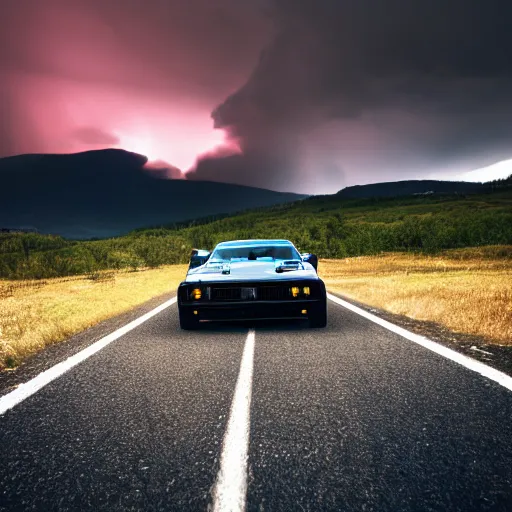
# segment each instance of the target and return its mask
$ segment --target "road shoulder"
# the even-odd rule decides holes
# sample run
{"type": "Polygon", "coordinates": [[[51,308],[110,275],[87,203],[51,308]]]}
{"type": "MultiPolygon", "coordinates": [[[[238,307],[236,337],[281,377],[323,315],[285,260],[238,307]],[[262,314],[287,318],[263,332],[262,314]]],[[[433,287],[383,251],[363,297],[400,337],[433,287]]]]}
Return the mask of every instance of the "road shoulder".
{"type": "Polygon", "coordinates": [[[48,369],[91,345],[105,336],[113,332],[139,317],[150,311],[175,295],[175,292],[163,294],[153,298],[141,305],[119,315],[103,321],[92,327],[74,335],[66,340],[50,346],[24,360],[19,366],[12,370],[6,370],[0,373],[0,396],[4,395],[48,369]]]}
{"type": "Polygon", "coordinates": [[[337,292],[329,291],[329,293],[385,320],[417,334],[424,336],[433,341],[481,362],[506,374],[512,376],[512,346],[492,344],[481,337],[467,334],[454,332],[434,322],[416,320],[405,316],[391,313],[348,298],[337,292]]]}

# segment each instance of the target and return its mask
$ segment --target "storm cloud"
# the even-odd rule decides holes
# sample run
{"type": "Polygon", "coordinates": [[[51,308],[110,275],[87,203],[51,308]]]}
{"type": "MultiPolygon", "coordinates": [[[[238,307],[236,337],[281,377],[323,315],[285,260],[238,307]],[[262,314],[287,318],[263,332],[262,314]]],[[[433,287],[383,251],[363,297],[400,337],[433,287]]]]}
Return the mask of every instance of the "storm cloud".
{"type": "MultiPolygon", "coordinates": [[[[475,1],[448,0],[424,2],[405,0],[291,1],[275,1],[273,14],[277,29],[277,36],[264,51],[247,82],[213,110],[212,117],[217,127],[227,128],[246,153],[258,152],[261,161],[281,159],[280,168],[262,165],[260,169],[272,183],[303,182],[310,186],[313,176],[326,175],[325,188],[348,179],[351,183],[417,177],[424,173],[448,173],[479,166],[512,156],[512,33],[508,28],[512,7],[509,2],[495,1],[488,4],[475,1]]],[[[212,162],[199,163],[196,177],[211,174],[212,162]]],[[[247,184],[252,178],[252,173],[243,173],[244,162],[239,160],[239,179],[247,184]]],[[[231,169],[230,176],[238,174],[231,169]]]]}
{"type": "Polygon", "coordinates": [[[123,0],[24,0],[2,3],[0,15],[0,157],[23,152],[66,152],[111,145],[147,155],[157,169],[171,169],[165,176],[198,179],[232,182],[286,191],[309,193],[334,192],[346,185],[414,178],[447,178],[512,157],[512,31],[508,28],[512,7],[507,1],[443,0],[220,0],[123,0]]]}

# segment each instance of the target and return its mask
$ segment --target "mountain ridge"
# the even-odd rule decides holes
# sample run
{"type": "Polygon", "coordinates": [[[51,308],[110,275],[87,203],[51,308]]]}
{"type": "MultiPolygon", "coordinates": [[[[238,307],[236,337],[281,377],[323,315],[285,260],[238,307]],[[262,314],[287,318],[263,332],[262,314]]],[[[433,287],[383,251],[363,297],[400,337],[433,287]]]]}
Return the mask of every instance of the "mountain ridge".
{"type": "Polygon", "coordinates": [[[371,184],[349,186],[337,191],[336,196],[349,199],[379,197],[397,197],[410,195],[431,194],[445,195],[458,194],[471,194],[484,192],[489,187],[488,182],[484,183],[460,181],[428,180],[404,180],[393,182],[383,182],[371,184]]]}
{"type": "Polygon", "coordinates": [[[0,160],[0,186],[9,192],[0,203],[0,227],[33,226],[41,232],[58,234],[71,238],[99,238],[116,236],[147,225],[160,225],[189,220],[196,217],[233,213],[250,208],[255,208],[293,201],[306,197],[300,194],[286,193],[244,186],[214,182],[162,179],[151,174],[151,169],[144,169],[147,157],[122,150],[108,149],[61,155],[36,154],[8,157],[0,160]]]}
{"type": "MultiPolygon", "coordinates": [[[[26,227],[35,228],[42,233],[58,234],[70,238],[102,238],[121,235],[135,229],[191,222],[195,219],[233,215],[245,210],[287,203],[311,197],[323,197],[274,191],[230,183],[180,179],[162,179],[162,169],[146,168],[148,160],[144,155],[117,149],[104,149],[72,154],[27,154],[0,159],[0,186],[7,192],[0,203],[0,229],[26,227]]],[[[399,197],[411,195],[460,195],[482,193],[497,187],[511,186],[511,178],[484,183],[432,180],[407,180],[350,186],[326,196],[342,200],[399,197]]]]}

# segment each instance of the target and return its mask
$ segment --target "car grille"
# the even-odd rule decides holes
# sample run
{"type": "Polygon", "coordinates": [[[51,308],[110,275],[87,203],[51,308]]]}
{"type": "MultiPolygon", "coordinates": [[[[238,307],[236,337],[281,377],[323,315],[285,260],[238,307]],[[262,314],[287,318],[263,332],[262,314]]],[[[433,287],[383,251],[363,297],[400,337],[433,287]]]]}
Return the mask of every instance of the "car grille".
{"type": "MultiPolygon", "coordinates": [[[[256,294],[255,299],[248,299],[251,300],[261,301],[276,300],[285,300],[290,298],[289,286],[260,286],[258,287],[254,287],[256,290],[256,294]]],[[[211,300],[218,301],[227,301],[246,300],[242,291],[242,287],[220,287],[211,289],[211,300]]]]}
{"type": "Polygon", "coordinates": [[[212,288],[211,293],[211,300],[215,300],[219,301],[224,300],[241,300],[241,288],[212,288]]]}
{"type": "Polygon", "coordinates": [[[279,300],[288,299],[290,296],[289,288],[280,286],[265,286],[263,287],[259,287],[257,291],[258,293],[257,298],[260,300],[279,300]]]}

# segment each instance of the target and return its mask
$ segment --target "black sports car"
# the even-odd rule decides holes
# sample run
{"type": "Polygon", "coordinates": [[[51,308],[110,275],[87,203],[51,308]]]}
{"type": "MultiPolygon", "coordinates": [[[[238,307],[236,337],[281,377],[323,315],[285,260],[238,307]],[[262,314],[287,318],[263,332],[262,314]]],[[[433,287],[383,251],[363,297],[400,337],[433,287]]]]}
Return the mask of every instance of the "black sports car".
{"type": "Polygon", "coordinates": [[[178,301],[180,324],[183,329],[193,329],[199,326],[200,321],[262,319],[307,319],[312,327],[325,327],[327,320],[326,291],[324,283],[317,275],[317,257],[312,254],[300,254],[291,242],[286,240],[239,240],[219,243],[212,252],[193,250],[186,278],[178,287],[178,301]]]}

